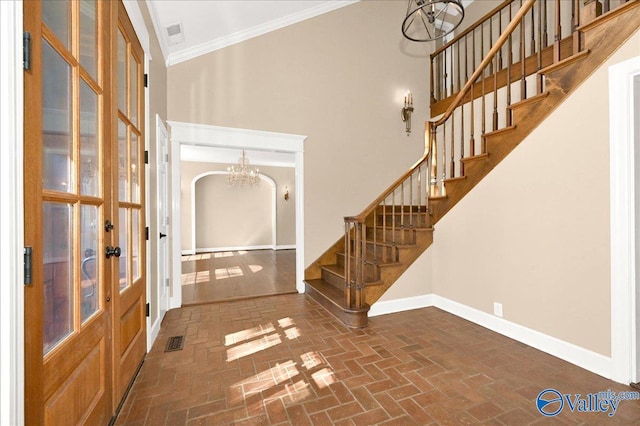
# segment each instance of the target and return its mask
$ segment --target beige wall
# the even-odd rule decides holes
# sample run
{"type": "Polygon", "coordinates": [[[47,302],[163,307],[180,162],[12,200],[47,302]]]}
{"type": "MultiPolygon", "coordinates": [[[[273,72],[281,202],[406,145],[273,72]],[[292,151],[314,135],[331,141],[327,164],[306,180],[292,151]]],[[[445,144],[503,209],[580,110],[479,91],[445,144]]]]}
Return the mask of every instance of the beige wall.
{"type": "Polygon", "coordinates": [[[305,266],[313,261],[343,234],[343,216],[357,214],[418,159],[424,149],[424,122],[428,116],[429,77],[428,58],[432,44],[409,42],[403,38],[400,28],[406,9],[404,1],[363,1],[244,42],[170,67],[168,71],[168,112],[170,120],[304,135],[308,136],[304,148],[305,206],[305,266]],[[414,132],[406,136],[400,114],[404,92],[413,90],[415,111],[413,121],[414,132]]]}
{"type": "Polygon", "coordinates": [[[272,246],[273,240],[272,208],[274,201],[274,190],[270,184],[263,180],[256,187],[236,188],[230,188],[227,183],[227,176],[223,174],[214,174],[203,177],[195,182],[195,191],[192,195],[195,203],[196,250],[205,250],[235,247],[272,246]]]}
{"type": "MultiPolygon", "coordinates": [[[[146,204],[149,211],[150,220],[148,224],[151,236],[158,236],[157,208],[158,204],[157,195],[157,172],[155,162],[157,153],[156,144],[156,132],[155,117],[157,113],[165,121],[167,117],[167,70],[165,66],[163,57],[151,20],[146,3],[139,2],[140,8],[144,18],[145,24],[149,32],[151,55],[152,59],[149,65],[149,86],[147,90],[149,97],[149,121],[147,131],[149,143],[149,161],[150,178],[146,185],[149,187],[150,199],[146,200],[146,204]]],[[[157,304],[150,310],[150,319],[152,324],[156,321],[158,292],[157,253],[158,242],[157,238],[150,238],[150,249],[147,254],[147,261],[150,265],[150,273],[147,281],[150,287],[150,304],[157,304]]]]}
{"type": "MultiPolygon", "coordinates": [[[[260,172],[274,181],[276,185],[276,226],[277,230],[276,241],[277,246],[292,246],[296,244],[295,233],[295,172],[293,168],[283,167],[259,166],[260,172]],[[283,189],[286,185],[289,189],[289,200],[285,201],[283,195],[283,189]]],[[[182,161],[181,166],[181,210],[182,250],[193,250],[192,235],[192,184],[195,177],[211,171],[225,171],[229,164],[209,163],[182,161]]],[[[225,196],[232,196],[225,187],[225,191],[218,191],[225,196]]],[[[271,186],[266,182],[261,180],[261,186],[266,188],[271,186]]],[[[246,245],[239,243],[228,246],[237,246],[246,245]]],[[[222,199],[221,204],[225,204],[227,199],[222,199]]]]}

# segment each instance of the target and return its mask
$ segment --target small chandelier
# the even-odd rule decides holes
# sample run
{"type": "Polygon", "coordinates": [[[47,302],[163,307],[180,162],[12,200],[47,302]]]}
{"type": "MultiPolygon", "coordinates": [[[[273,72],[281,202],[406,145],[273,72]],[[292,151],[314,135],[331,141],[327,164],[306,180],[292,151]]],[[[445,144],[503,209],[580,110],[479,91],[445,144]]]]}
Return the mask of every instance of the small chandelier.
{"type": "Polygon", "coordinates": [[[253,186],[259,183],[259,169],[253,169],[249,167],[249,160],[246,155],[244,150],[242,150],[242,157],[238,160],[238,164],[235,166],[229,166],[227,169],[227,182],[230,187],[238,187],[253,186]]]}
{"type": "Polygon", "coordinates": [[[464,17],[464,9],[461,0],[409,0],[406,16],[402,24],[402,33],[407,39],[418,42],[425,42],[439,39],[454,31],[460,24],[464,17]]]}

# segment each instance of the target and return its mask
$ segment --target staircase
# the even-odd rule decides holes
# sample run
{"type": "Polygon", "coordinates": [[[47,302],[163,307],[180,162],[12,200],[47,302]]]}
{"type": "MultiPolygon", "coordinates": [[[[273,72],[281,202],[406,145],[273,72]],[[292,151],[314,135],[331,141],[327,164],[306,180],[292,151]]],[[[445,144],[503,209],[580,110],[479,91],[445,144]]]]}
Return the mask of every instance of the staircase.
{"type": "Polygon", "coordinates": [[[366,326],[369,308],[433,242],[435,224],[520,143],[621,45],[638,30],[640,23],[640,0],[614,2],[541,0],[506,1],[431,55],[431,112],[441,118],[426,123],[426,151],[422,158],[358,216],[345,217],[345,234],[305,270],[306,292],[348,327],[361,328],[366,326]],[[470,47],[480,49],[484,59],[475,65],[476,54],[469,56],[470,47]],[[562,27],[567,21],[571,17],[568,34],[564,34],[562,27]],[[482,45],[488,36],[489,42],[485,53],[482,45]],[[549,33],[554,42],[548,45],[549,33]]]}

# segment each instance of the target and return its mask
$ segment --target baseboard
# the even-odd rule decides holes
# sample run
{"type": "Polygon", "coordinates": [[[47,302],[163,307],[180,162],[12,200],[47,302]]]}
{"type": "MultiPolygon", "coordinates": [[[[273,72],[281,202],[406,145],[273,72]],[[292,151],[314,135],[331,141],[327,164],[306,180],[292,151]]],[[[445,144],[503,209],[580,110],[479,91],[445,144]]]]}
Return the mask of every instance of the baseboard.
{"type": "Polygon", "coordinates": [[[153,344],[155,341],[159,333],[161,326],[162,319],[159,317],[157,317],[155,323],[151,324],[147,337],[147,352],[149,352],[153,346],[153,344]]]}
{"type": "Polygon", "coordinates": [[[254,246],[238,246],[226,247],[204,248],[196,248],[196,253],[208,253],[215,252],[236,251],[240,251],[263,250],[273,250],[275,246],[271,245],[258,245],[254,246]]]}
{"type": "Polygon", "coordinates": [[[433,306],[515,340],[578,366],[608,379],[612,379],[613,366],[611,358],[548,335],[451,300],[434,294],[413,297],[380,302],[373,304],[368,316],[375,316],[415,309],[433,306]]]}
{"type": "Polygon", "coordinates": [[[297,248],[295,244],[291,245],[277,245],[275,249],[276,250],[290,250],[295,249],[297,248]]]}
{"type": "Polygon", "coordinates": [[[434,306],[435,295],[429,293],[428,295],[424,295],[406,298],[397,299],[386,301],[377,302],[372,305],[367,316],[372,317],[399,312],[427,307],[434,306]]]}

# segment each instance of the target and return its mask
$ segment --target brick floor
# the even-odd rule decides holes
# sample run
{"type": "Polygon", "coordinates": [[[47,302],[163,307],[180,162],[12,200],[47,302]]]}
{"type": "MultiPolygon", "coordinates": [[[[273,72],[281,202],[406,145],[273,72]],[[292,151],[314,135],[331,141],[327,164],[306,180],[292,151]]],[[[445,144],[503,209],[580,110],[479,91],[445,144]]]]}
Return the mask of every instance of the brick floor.
{"type": "Polygon", "coordinates": [[[567,404],[557,416],[548,418],[540,414],[535,405],[536,398],[543,389],[554,388],[563,393],[584,395],[601,391],[633,391],[630,387],[620,385],[541,352],[435,308],[428,308],[371,318],[368,328],[361,330],[346,329],[306,295],[283,295],[182,308],[168,312],[155,345],[148,355],[117,420],[116,425],[222,425],[226,424],[357,425],[475,424],[498,425],[555,424],[563,425],[594,424],[601,425],[640,424],[640,401],[621,401],[614,417],[601,413],[572,413],[567,404]],[[183,351],[163,352],[168,337],[185,335],[183,351]]]}

